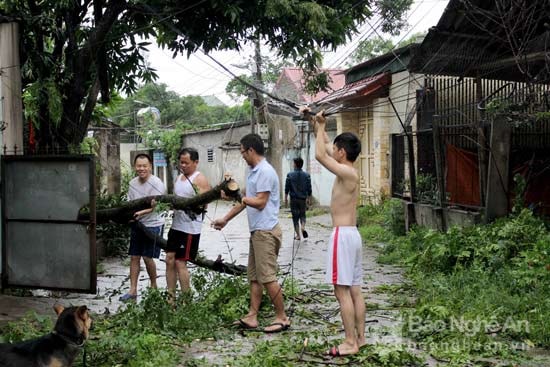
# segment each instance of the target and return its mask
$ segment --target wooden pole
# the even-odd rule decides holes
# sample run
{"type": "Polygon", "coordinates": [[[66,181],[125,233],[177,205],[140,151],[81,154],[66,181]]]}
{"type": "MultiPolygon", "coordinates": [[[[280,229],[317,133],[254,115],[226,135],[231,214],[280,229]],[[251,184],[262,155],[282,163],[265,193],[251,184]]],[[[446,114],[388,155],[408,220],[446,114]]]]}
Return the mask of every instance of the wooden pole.
{"type": "Polygon", "coordinates": [[[508,185],[511,132],[511,125],[502,117],[492,121],[490,148],[490,156],[486,191],[487,193],[485,209],[485,221],[489,222],[499,217],[505,217],[508,213],[508,185]]]}
{"type": "Polygon", "coordinates": [[[438,198],[439,204],[442,209],[440,215],[441,213],[441,221],[442,231],[446,231],[447,229],[446,217],[445,212],[446,192],[444,174],[444,161],[442,152],[442,148],[440,136],[440,130],[439,121],[434,118],[432,126],[434,149],[435,163],[437,180],[438,188],[438,198]]]}
{"type": "MultiPolygon", "coordinates": [[[[487,174],[488,170],[487,165],[487,145],[484,126],[485,118],[485,113],[484,108],[478,108],[477,131],[477,139],[479,172],[480,196],[481,206],[485,206],[486,202],[487,174]]],[[[479,107],[484,107],[483,96],[482,81],[480,77],[477,77],[475,82],[476,86],[476,98],[479,107]]]]}

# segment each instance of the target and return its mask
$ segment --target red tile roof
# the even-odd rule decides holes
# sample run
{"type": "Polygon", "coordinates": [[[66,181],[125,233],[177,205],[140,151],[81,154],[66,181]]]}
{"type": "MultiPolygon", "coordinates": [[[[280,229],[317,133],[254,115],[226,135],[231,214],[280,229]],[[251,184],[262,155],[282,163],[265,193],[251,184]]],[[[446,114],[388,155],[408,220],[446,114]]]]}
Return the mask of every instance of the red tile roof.
{"type": "Polygon", "coordinates": [[[340,89],[328,95],[324,98],[317,101],[319,104],[344,100],[369,95],[379,90],[385,86],[391,84],[391,75],[388,73],[382,73],[346,85],[340,89]]]}
{"type": "Polygon", "coordinates": [[[295,102],[301,102],[310,103],[315,102],[327,96],[333,91],[335,91],[343,87],[345,83],[345,79],[344,70],[338,69],[322,69],[322,71],[328,72],[331,80],[329,84],[329,91],[327,92],[322,91],[312,96],[304,92],[303,70],[299,68],[284,68],[274,88],[275,91],[282,87],[284,80],[289,81],[294,87],[294,91],[300,100],[295,102]]]}

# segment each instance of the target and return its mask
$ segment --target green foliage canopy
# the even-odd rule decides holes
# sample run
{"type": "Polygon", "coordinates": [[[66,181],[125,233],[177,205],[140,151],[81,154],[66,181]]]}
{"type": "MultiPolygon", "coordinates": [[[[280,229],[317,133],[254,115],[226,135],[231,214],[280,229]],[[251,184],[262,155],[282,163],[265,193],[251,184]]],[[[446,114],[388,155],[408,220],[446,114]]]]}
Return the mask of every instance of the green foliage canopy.
{"type": "Polygon", "coordinates": [[[426,33],[424,32],[420,32],[411,35],[409,38],[400,42],[396,45],[389,39],[385,40],[379,37],[366,39],[360,42],[355,51],[351,54],[348,66],[352,66],[390,52],[394,49],[399,47],[403,47],[409,44],[421,42],[426,33]]]}
{"type": "MultiPolygon", "coordinates": [[[[275,57],[272,57],[261,55],[261,85],[264,90],[271,90],[274,86],[281,73],[283,68],[291,66],[291,62],[288,60],[282,60],[275,57]]],[[[251,91],[249,87],[236,78],[233,78],[227,85],[225,91],[233,97],[248,97],[251,91]]],[[[249,60],[248,62],[240,66],[241,68],[251,70],[253,75],[247,75],[245,74],[239,75],[239,78],[244,80],[254,86],[257,82],[255,77],[257,73],[253,68],[255,67],[255,63],[253,60],[249,60]]]]}
{"type": "Polygon", "coordinates": [[[240,50],[243,44],[257,38],[284,57],[301,58],[305,67],[314,68],[320,59],[320,48],[332,49],[344,43],[356,30],[356,25],[373,15],[371,9],[376,9],[384,18],[382,26],[385,31],[394,30],[413,0],[344,0],[336,2],[332,0],[302,1],[294,0],[181,1],[171,0],[44,0],[5,0],[0,3],[0,14],[19,22],[21,33],[21,57],[24,89],[35,84],[33,95],[34,103],[25,104],[25,108],[33,108],[39,149],[64,151],[81,143],[97,103],[108,103],[114,90],[130,94],[137,89],[141,81],[151,81],[157,78],[155,70],[148,67],[144,54],[150,45],[147,39],[155,39],[160,47],[170,49],[174,55],[183,54],[189,55],[201,49],[207,53],[214,50],[240,50]],[[62,106],[59,121],[56,113],[49,108],[58,104],[49,102],[51,96],[60,96],[62,106]],[[52,81],[58,93],[51,93],[52,81]]]}

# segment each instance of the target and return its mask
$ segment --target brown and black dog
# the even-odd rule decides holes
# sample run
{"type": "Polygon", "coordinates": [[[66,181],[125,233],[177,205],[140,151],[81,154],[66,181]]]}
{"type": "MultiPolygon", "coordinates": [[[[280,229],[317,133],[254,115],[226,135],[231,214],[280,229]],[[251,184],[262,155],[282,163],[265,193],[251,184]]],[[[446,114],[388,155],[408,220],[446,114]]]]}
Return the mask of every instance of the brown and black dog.
{"type": "Polygon", "coordinates": [[[64,308],[63,306],[56,304],[54,309],[58,316],[54,331],[42,337],[14,344],[0,344],[0,367],[71,367],[85,341],[88,337],[92,321],[86,306],[64,308]]]}

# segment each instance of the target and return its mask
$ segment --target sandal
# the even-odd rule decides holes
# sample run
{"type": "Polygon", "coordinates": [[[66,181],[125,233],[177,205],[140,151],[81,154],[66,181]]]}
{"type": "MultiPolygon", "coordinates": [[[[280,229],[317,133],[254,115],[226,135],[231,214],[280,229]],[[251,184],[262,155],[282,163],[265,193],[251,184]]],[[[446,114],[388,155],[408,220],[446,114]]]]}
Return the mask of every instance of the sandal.
{"type": "Polygon", "coordinates": [[[119,296],[119,301],[126,302],[131,301],[135,301],[137,299],[137,295],[134,295],[127,293],[120,297],[119,296]]]}

